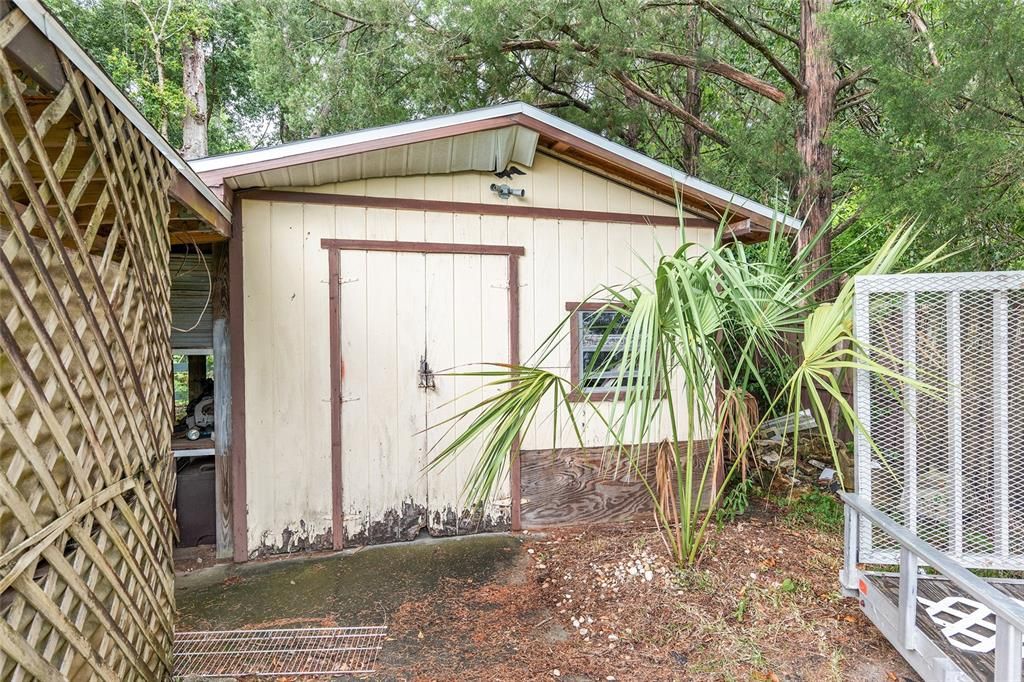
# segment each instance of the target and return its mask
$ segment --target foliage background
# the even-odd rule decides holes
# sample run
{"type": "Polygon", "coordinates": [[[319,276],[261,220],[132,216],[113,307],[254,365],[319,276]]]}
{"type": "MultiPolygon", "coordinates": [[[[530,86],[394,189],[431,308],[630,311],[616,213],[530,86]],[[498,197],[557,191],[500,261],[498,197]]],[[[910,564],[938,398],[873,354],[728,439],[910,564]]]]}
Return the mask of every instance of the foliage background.
{"type": "MultiPolygon", "coordinates": [[[[790,195],[801,168],[793,133],[805,115],[799,93],[789,91],[785,73],[798,73],[802,11],[812,0],[787,0],[662,2],[655,0],[472,0],[53,0],[52,9],[154,123],[166,115],[170,141],[179,145],[182,102],[180,41],[191,30],[207,36],[211,153],[220,153],[522,99],[739,193],[796,211],[797,198],[790,195]],[[688,111],[715,134],[699,134],[670,110],[634,96],[616,76],[623,73],[648,92],[688,111]],[[787,95],[777,102],[714,73],[710,64],[724,64],[752,75],[787,95]],[[643,52],[681,56],[707,66],[704,70],[638,57],[643,52]],[[155,40],[146,18],[166,19],[166,30],[155,40]],[[156,49],[164,62],[165,84],[158,84],[156,49]],[[757,41],[742,40],[726,19],[757,41]]],[[[832,191],[844,219],[835,226],[834,266],[849,269],[886,238],[866,227],[918,216],[929,224],[918,248],[924,252],[951,238],[962,251],[948,267],[982,269],[1021,267],[1024,260],[1021,137],[1024,127],[1024,5],[999,0],[904,0],[838,3],[824,14],[837,78],[854,74],[852,85],[839,92],[827,139],[834,152],[832,191]]]]}

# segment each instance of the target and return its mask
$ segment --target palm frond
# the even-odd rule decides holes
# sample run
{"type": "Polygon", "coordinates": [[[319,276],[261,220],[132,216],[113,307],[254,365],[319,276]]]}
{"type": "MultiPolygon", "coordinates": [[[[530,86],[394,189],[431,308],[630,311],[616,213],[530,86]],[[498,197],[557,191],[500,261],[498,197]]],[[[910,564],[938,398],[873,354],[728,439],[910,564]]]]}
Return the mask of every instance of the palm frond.
{"type": "MultiPolygon", "coordinates": [[[[522,366],[489,365],[473,375],[487,379],[487,388],[501,389],[443,423],[453,435],[430,461],[430,467],[441,466],[472,447],[479,454],[466,483],[465,496],[473,503],[487,499],[502,479],[517,440],[540,423],[539,410],[551,409],[554,445],[560,432],[569,432],[581,446],[584,414],[597,419],[606,432],[606,452],[613,463],[637,472],[651,497],[668,544],[680,564],[697,560],[710,519],[727,483],[745,457],[760,423],[779,407],[794,413],[809,405],[836,460],[839,448],[828,426],[829,404],[837,405],[841,419],[852,431],[864,430],[842,390],[843,373],[863,369],[896,386],[907,384],[899,363],[883,350],[859,345],[852,335],[853,279],[846,281],[834,302],[816,304],[812,296],[822,264],[810,262],[813,243],[793,252],[790,235],[780,226],[772,226],[765,242],[756,249],[725,240],[727,225],[724,219],[711,245],[687,241],[672,253],[662,253],[650,268],[651,286],[633,282],[596,289],[587,302],[601,301],[617,322],[615,338],[607,326],[578,386],[544,365],[566,341],[575,311],[570,311],[522,366]],[[590,402],[583,381],[597,375],[615,374],[618,399],[605,408],[590,402]],[[701,442],[722,443],[728,430],[734,461],[720,478],[719,461],[711,453],[700,462],[701,442]],[[643,468],[636,445],[660,441],[656,482],[642,479],[643,468]],[[750,386],[769,396],[769,405],[758,415],[747,408],[750,386]],[[766,373],[788,377],[780,390],[771,392],[766,373]],[[699,504],[711,492],[710,508],[699,504]],[[675,483],[670,495],[665,491],[669,481],[675,483]]],[[[899,225],[860,269],[861,274],[913,271],[935,266],[943,257],[941,248],[907,266],[908,255],[922,228],[912,223],[899,225]]],[[[925,376],[913,380],[923,391],[932,390],[925,376]]]]}

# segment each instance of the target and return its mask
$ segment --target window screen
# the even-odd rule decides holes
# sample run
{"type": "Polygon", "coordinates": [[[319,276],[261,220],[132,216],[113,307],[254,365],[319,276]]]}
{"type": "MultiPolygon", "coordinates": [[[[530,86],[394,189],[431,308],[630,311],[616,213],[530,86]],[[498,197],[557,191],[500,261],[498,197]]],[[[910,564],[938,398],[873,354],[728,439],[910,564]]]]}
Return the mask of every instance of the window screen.
{"type": "Polygon", "coordinates": [[[576,365],[579,370],[579,377],[573,377],[581,391],[589,394],[602,393],[615,393],[618,389],[634,385],[635,377],[626,375],[620,378],[622,338],[628,318],[620,312],[612,310],[581,310],[576,313],[576,324],[579,331],[579,344],[575,351],[578,355],[576,365]]]}

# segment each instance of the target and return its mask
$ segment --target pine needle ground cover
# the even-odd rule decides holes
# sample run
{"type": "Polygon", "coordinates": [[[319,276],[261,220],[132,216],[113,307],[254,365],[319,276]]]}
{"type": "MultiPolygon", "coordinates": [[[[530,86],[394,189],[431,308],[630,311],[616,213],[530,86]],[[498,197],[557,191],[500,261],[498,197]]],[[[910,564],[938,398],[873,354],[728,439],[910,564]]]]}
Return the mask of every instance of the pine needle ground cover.
{"type": "Polygon", "coordinates": [[[692,568],[678,571],[654,525],[636,524],[565,529],[547,534],[526,534],[519,564],[486,581],[446,580],[430,600],[409,600],[395,612],[381,659],[381,673],[400,679],[698,680],[825,681],[855,680],[910,681],[919,679],[860,612],[855,601],[839,598],[836,577],[841,557],[841,534],[793,519],[789,509],[754,498],[748,510],[733,521],[713,527],[704,557],[692,568]]]}

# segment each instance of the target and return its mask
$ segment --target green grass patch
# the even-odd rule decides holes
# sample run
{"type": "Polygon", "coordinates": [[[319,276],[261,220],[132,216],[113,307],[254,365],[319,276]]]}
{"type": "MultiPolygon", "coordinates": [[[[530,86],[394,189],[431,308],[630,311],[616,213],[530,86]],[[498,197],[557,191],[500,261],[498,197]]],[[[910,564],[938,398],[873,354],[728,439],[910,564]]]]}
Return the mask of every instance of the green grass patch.
{"type": "Polygon", "coordinates": [[[844,523],[844,514],[841,502],[830,494],[814,490],[792,500],[782,500],[781,504],[785,510],[784,517],[786,522],[796,525],[809,526],[825,532],[836,533],[842,531],[844,523]]]}

